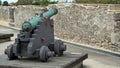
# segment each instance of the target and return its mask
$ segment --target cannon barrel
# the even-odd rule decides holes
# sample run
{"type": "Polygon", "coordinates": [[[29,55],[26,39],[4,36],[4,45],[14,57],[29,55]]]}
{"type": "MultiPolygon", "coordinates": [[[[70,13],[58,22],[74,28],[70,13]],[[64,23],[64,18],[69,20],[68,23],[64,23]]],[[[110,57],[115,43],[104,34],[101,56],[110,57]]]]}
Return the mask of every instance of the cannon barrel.
{"type": "Polygon", "coordinates": [[[22,25],[22,30],[27,31],[31,31],[39,24],[37,23],[43,22],[41,21],[45,18],[49,18],[56,14],[57,14],[58,10],[54,8],[52,9],[51,9],[43,13],[42,16],[38,15],[34,17],[28,21],[24,22],[22,25]]]}

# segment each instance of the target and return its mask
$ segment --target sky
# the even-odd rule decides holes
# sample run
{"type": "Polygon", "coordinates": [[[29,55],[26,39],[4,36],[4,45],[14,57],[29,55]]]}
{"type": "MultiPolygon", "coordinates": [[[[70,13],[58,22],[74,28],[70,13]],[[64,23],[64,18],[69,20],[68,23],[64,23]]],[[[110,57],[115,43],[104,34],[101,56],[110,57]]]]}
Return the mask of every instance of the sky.
{"type": "Polygon", "coordinates": [[[19,0],[1,0],[2,2],[7,1],[10,3],[13,2],[17,2],[19,0]]]}

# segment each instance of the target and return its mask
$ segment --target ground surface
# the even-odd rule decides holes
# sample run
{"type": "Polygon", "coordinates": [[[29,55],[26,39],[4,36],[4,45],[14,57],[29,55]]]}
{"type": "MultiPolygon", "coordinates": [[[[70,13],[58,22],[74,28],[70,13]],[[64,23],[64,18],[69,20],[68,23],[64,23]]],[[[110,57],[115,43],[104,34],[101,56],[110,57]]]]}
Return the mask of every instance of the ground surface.
{"type": "MultiPolygon", "coordinates": [[[[120,57],[117,57],[113,56],[100,53],[95,52],[91,50],[81,49],[83,48],[78,47],[68,44],[67,47],[68,47],[67,50],[68,52],[81,53],[88,53],[88,57],[90,57],[88,59],[84,61],[84,68],[120,68],[120,57]]],[[[0,31],[4,33],[14,33],[15,37],[14,36],[10,42],[0,43],[0,55],[3,55],[4,53],[4,49],[10,44],[14,42],[14,38],[15,38],[17,33],[19,32],[11,29],[5,28],[0,26],[0,31]]]]}

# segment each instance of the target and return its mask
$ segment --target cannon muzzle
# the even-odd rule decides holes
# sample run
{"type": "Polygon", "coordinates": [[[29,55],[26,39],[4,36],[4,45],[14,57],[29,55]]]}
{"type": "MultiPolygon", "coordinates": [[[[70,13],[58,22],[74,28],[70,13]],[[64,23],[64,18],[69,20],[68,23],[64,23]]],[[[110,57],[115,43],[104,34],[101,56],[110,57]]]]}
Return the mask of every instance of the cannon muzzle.
{"type": "Polygon", "coordinates": [[[42,12],[42,16],[40,15],[38,15],[34,17],[28,21],[24,22],[22,25],[22,30],[27,31],[32,31],[38,24],[38,23],[42,22],[44,18],[49,18],[58,13],[58,10],[56,8],[52,8],[54,9],[51,9],[43,13],[42,12]]]}

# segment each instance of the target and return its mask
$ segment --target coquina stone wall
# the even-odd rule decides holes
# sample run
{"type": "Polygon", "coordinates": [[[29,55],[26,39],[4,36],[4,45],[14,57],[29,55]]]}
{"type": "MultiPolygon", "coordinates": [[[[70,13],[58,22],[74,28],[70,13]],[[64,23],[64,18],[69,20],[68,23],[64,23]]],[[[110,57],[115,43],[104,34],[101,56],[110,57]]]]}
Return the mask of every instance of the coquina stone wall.
{"type": "MultiPolygon", "coordinates": [[[[113,51],[120,52],[120,31],[119,27],[120,27],[119,23],[120,15],[120,5],[96,4],[71,4],[73,3],[69,4],[70,3],[66,4],[62,4],[50,5],[46,8],[57,8],[59,12],[58,13],[56,16],[52,17],[54,20],[55,24],[54,29],[55,27],[55,35],[60,38],[63,39],[75,42],[82,44],[86,44],[92,46],[101,48],[106,49],[113,51]]],[[[9,12],[5,12],[6,13],[4,18],[0,18],[2,19],[7,18],[4,20],[6,20],[12,23],[16,26],[18,27],[19,26],[25,21],[35,16],[35,13],[39,13],[42,11],[43,7],[35,6],[18,6],[16,7],[10,7],[9,6],[9,10],[7,9],[8,7],[5,9],[9,12]],[[12,14],[11,11],[14,11],[12,14]]],[[[5,8],[4,11],[2,10],[0,10],[0,13],[3,15],[5,8]],[[1,12],[2,11],[2,14],[1,12]]],[[[1,9],[1,6],[0,8],[1,9]]]]}
{"type": "Polygon", "coordinates": [[[9,8],[11,7],[1,6],[0,7],[0,20],[4,20],[9,22],[9,8]]]}
{"type": "MultiPolygon", "coordinates": [[[[118,44],[120,41],[120,29],[118,29],[120,26],[115,20],[114,14],[119,12],[113,12],[109,10],[112,9],[116,9],[114,8],[109,7],[114,5],[106,5],[102,4],[98,5],[85,5],[71,4],[63,5],[65,4],[61,5],[57,5],[55,6],[59,9],[59,13],[54,17],[55,21],[55,32],[57,37],[71,41],[84,44],[91,45],[97,47],[108,49],[113,51],[117,51],[120,52],[120,44],[118,44]],[[118,30],[116,31],[115,31],[116,29],[118,30]]],[[[116,18],[120,18],[120,16],[117,14],[115,14],[119,16],[119,17],[116,18]]],[[[54,5],[53,7],[55,7],[54,5]]],[[[120,5],[119,6],[120,8],[120,5]]]]}
{"type": "Polygon", "coordinates": [[[44,7],[36,6],[28,5],[30,6],[19,6],[15,8],[15,13],[14,11],[15,16],[14,14],[15,18],[14,17],[15,21],[15,26],[19,26],[17,27],[21,26],[22,23],[24,23],[24,21],[28,21],[30,19],[36,15],[34,14],[40,14],[42,10],[44,7]]]}

